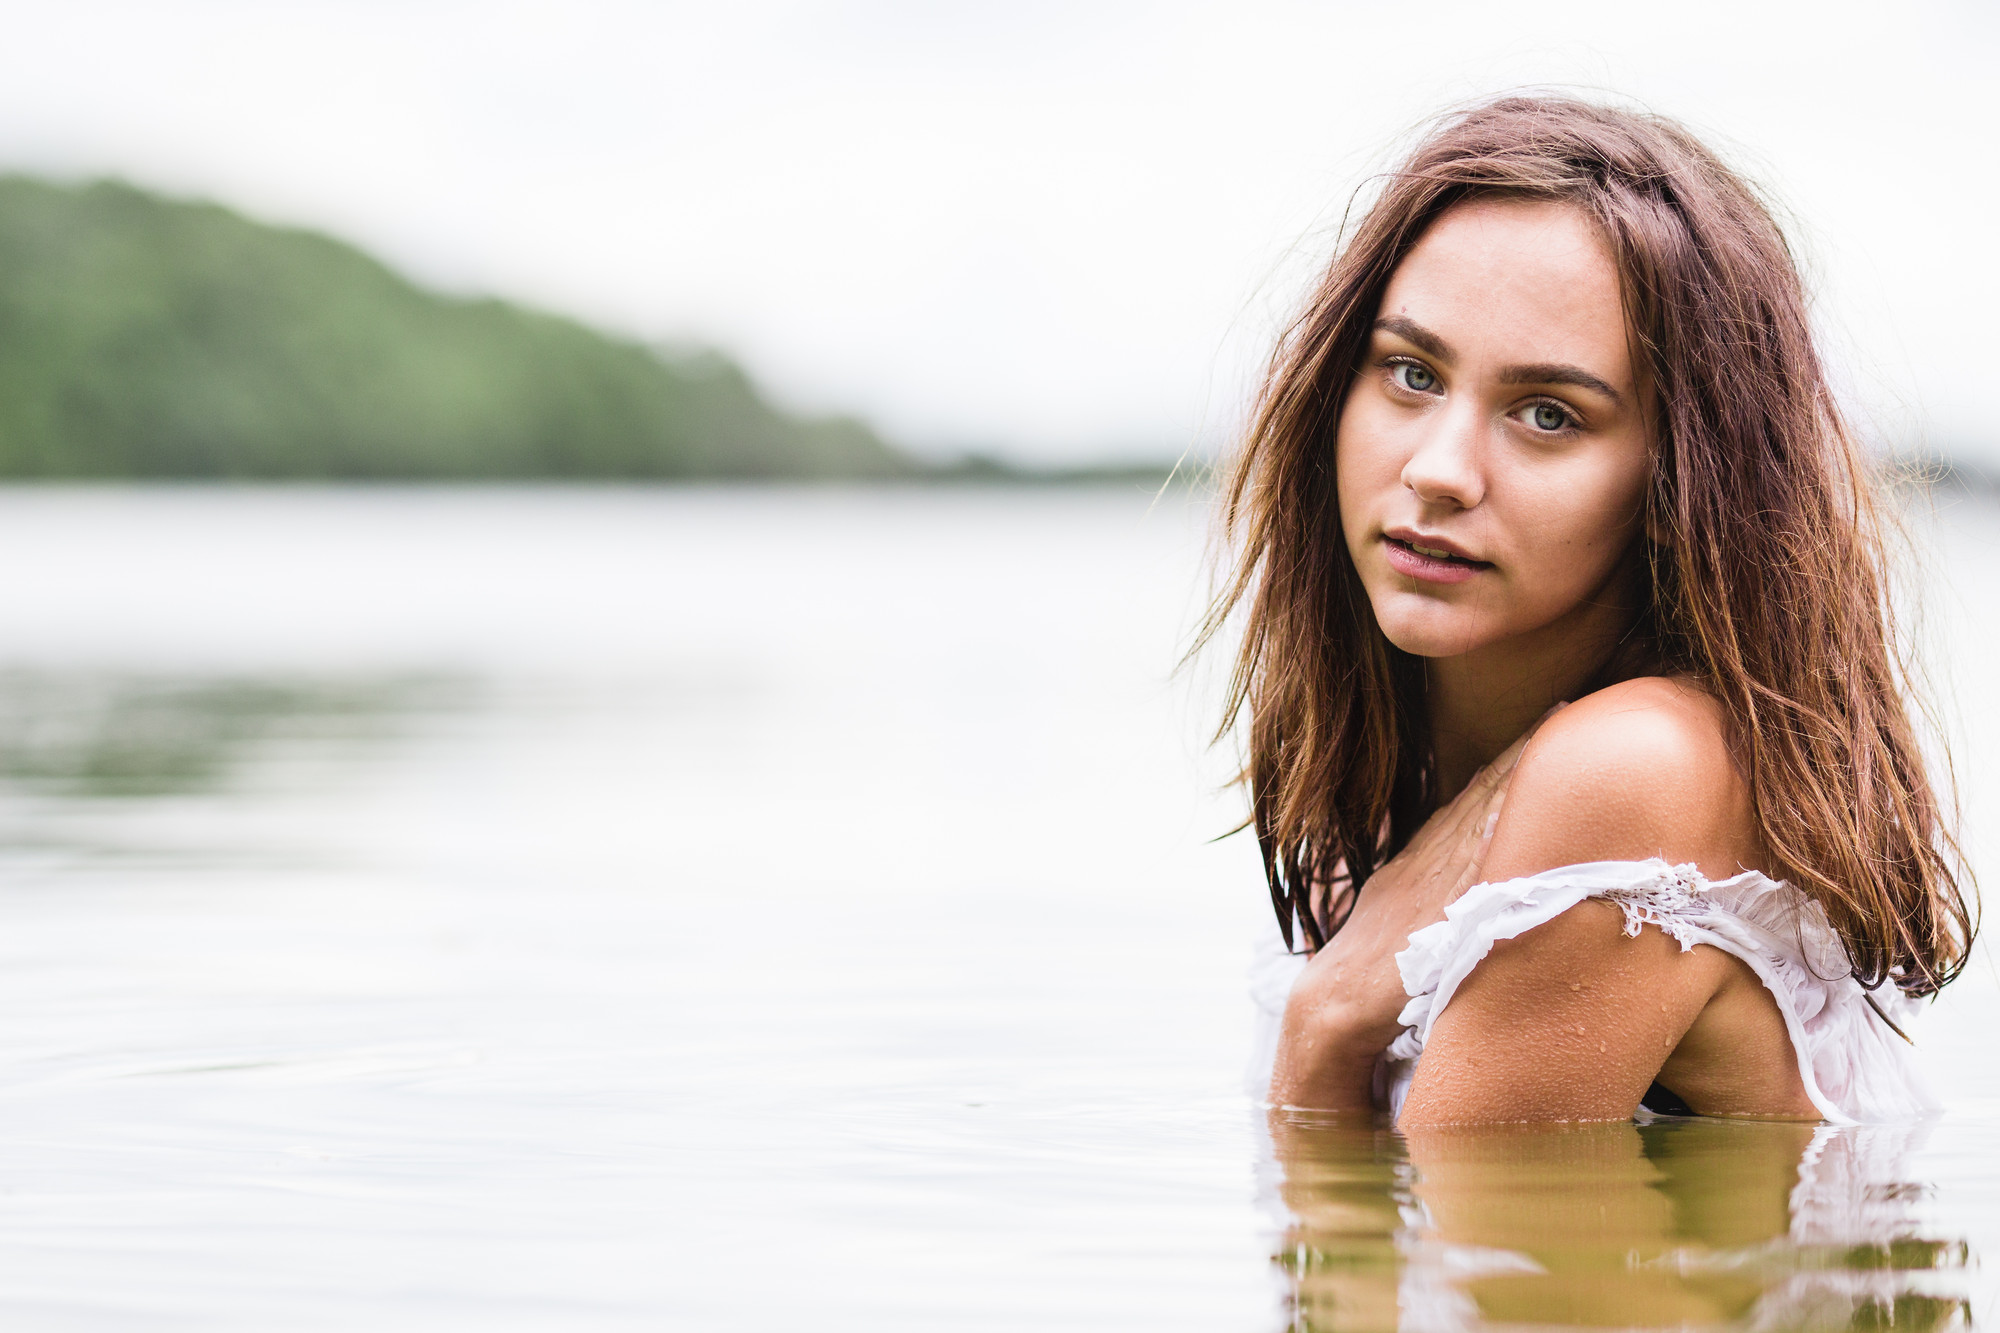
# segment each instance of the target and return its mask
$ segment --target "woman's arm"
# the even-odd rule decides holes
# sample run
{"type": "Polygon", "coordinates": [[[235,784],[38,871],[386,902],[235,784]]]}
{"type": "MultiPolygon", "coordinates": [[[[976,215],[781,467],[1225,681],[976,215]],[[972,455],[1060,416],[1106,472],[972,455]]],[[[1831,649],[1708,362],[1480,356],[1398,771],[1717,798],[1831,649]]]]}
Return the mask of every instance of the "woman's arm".
{"type": "Polygon", "coordinates": [[[1587,900],[1516,939],[1501,941],[1459,988],[1433,1025],[1400,1123],[1413,1126],[1629,1119],[1666,1061],[1715,994],[1734,959],[1706,947],[1683,954],[1678,943],[1655,928],[1627,938],[1621,910],[1601,901],[1587,900]]]}
{"type": "MultiPolygon", "coordinates": [[[[1589,899],[1514,940],[1501,941],[1461,985],[1433,1024],[1402,1119],[1408,1125],[1623,1119],[1631,1116],[1653,1080],[1681,1053],[1674,1090],[1701,1111],[1812,1117],[1776,1005],[1744,963],[1707,945],[1688,951],[1655,927],[1628,938],[1620,909],[1589,899]]],[[[1747,792],[1723,741],[1720,710],[1704,696],[1668,681],[1646,680],[1618,685],[1566,710],[1539,734],[1518,767],[1487,857],[1488,878],[1506,879],[1582,862],[1651,858],[1694,863],[1710,878],[1723,878],[1762,861],[1747,792]]]]}
{"type": "Polygon", "coordinates": [[[1397,1017],[1408,1000],[1394,956],[1406,947],[1410,933],[1442,918],[1443,908],[1481,877],[1485,853],[1514,768],[1526,742],[1525,736],[1481,771],[1453,801],[1435,813],[1403,851],[1368,880],[1345,924],[1309,963],[1289,997],[1280,1034],[1270,1100],[1277,1105],[1347,1112],[1371,1112],[1375,1063],[1403,1028],[1397,1017]]]}
{"type": "Polygon", "coordinates": [[[1288,998],[1280,1032],[1270,1097],[1274,1105],[1342,1112],[1371,1113],[1373,1073],[1378,1059],[1402,1029],[1398,1017],[1407,997],[1393,956],[1406,945],[1409,932],[1427,922],[1412,922],[1402,905],[1372,882],[1345,925],[1311,960],[1288,998]]]}

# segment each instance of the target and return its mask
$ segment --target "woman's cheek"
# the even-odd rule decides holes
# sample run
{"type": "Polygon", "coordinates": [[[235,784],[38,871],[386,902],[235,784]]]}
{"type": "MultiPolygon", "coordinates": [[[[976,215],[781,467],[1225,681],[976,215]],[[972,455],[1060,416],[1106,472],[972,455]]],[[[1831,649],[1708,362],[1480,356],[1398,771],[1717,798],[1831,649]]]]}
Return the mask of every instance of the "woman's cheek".
{"type": "Polygon", "coordinates": [[[1375,477],[1374,459],[1368,446],[1372,442],[1354,419],[1356,414],[1351,409],[1342,415],[1335,453],[1335,474],[1337,509],[1350,556],[1360,563],[1380,489],[1375,477]]]}
{"type": "Polygon", "coordinates": [[[1635,502],[1611,491],[1625,489],[1604,484],[1609,479],[1592,477],[1549,489],[1547,502],[1515,516],[1512,528],[1528,538],[1514,548],[1520,553],[1515,567],[1522,586],[1540,591],[1533,600],[1558,614],[1596,592],[1612,575],[1636,531],[1635,502]]]}
{"type": "Polygon", "coordinates": [[[1358,392],[1350,397],[1342,412],[1336,437],[1335,472],[1342,523],[1349,529],[1351,542],[1359,536],[1355,529],[1365,529],[1380,519],[1379,507],[1401,489],[1401,479],[1407,459],[1404,445],[1370,393],[1358,392]]]}

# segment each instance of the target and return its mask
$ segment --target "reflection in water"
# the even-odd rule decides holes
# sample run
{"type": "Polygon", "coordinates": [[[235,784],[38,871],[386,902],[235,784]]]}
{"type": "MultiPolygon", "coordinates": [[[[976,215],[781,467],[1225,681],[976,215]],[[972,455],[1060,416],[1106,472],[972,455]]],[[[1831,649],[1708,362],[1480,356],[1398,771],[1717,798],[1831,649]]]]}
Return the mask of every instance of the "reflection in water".
{"type": "Polygon", "coordinates": [[[410,714],[460,708],[469,693],[465,681],[437,675],[400,675],[357,678],[175,677],[0,670],[0,785],[63,797],[159,796],[211,790],[222,785],[259,743],[274,740],[371,740],[391,735],[410,714]]]}
{"type": "Polygon", "coordinates": [[[1964,1241],[1926,1236],[1919,1208],[1929,1190],[1909,1180],[1904,1164],[1922,1141],[1924,1127],[1840,1128],[1663,1117],[1649,1123],[1424,1131],[1405,1137],[1383,1127],[1276,1111],[1270,1125],[1287,1225],[1277,1261],[1290,1281],[1295,1330],[1435,1330],[1522,1327],[1934,1330],[1969,1324],[1961,1279],[1971,1260],[1964,1241]]]}

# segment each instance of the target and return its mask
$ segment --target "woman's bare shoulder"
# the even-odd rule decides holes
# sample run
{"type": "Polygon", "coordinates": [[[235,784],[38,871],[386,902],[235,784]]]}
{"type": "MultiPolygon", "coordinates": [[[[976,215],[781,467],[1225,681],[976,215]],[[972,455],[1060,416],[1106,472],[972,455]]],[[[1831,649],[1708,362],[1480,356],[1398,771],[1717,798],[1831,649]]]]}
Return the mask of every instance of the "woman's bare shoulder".
{"type": "MultiPolygon", "coordinates": [[[[1629,937],[1623,912],[1609,903],[1586,901],[1492,948],[1436,1017],[1403,1115],[1408,1124],[1626,1118],[1670,1057],[1683,1060],[1676,1088],[1704,1113],[1811,1117],[1817,1114],[1800,1084],[1783,1018],[1755,975],[1739,960],[1706,945],[1689,951],[1659,929],[1629,937]],[[1688,1035],[1703,1023],[1726,1025],[1728,1059],[1720,1063],[1682,1050],[1688,1035]],[[1724,993],[1735,996],[1724,1011],[1711,1006],[1724,993]]],[[[1725,715],[1716,700],[1687,682],[1651,677],[1611,687],[1559,711],[1533,736],[1514,772],[1481,877],[1500,881],[1571,863],[1658,858],[1697,864],[1711,879],[1762,866],[1748,788],[1730,754],[1725,715]]]]}
{"type": "Polygon", "coordinates": [[[1743,868],[1761,868],[1762,855],[1749,788],[1731,753],[1723,707],[1694,683],[1663,676],[1624,681],[1569,705],[1549,718],[1529,743],[1514,772],[1481,876],[1489,880],[1512,878],[1563,865],[1602,860],[1641,860],[1657,856],[1676,863],[1693,862],[1710,878],[1725,878],[1743,868]]]}

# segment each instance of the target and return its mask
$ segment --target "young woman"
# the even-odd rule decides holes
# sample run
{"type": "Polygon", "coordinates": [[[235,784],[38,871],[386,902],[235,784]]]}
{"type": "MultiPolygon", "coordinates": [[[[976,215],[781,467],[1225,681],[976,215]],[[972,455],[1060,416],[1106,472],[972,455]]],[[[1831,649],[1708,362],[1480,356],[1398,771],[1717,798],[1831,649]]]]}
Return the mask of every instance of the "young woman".
{"type": "Polygon", "coordinates": [[[1961,968],[1974,929],[1904,700],[1866,471],[1814,349],[1801,283],[1780,231],[1749,187],[1672,121],[1566,99],[1508,98],[1445,121],[1390,175],[1279,349],[1223,501],[1240,560],[1208,627],[1244,623],[1229,717],[1248,716],[1246,782],[1287,957],[1266,975],[1272,1103],[1343,1111],[1392,1110],[1404,1125],[1630,1118],[1638,1109],[1849,1122],[1920,1116],[1933,1106],[1911,1064],[1903,1019],[1961,968]]]}

